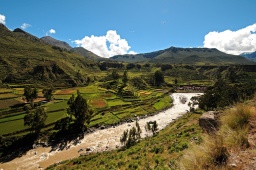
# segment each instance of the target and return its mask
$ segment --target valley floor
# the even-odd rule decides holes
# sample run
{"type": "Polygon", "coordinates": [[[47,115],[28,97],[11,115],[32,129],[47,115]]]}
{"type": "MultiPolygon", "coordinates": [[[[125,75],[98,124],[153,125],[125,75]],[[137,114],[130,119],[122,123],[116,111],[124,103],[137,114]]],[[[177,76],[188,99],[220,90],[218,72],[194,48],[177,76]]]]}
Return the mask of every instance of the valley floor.
{"type": "MultiPolygon", "coordinates": [[[[50,147],[36,147],[20,157],[13,160],[9,162],[3,163],[0,166],[3,170],[14,169],[32,169],[45,168],[52,164],[54,164],[64,160],[75,158],[83,154],[87,154],[91,152],[99,152],[116,149],[121,147],[120,138],[124,130],[129,129],[136,124],[134,123],[124,123],[124,124],[106,129],[96,131],[89,134],[86,134],[82,140],[78,139],[67,143],[60,143],[56,148],[50,147]]],[[[138,120],[142,130],[142,138],[152,134],[147,134],[144,129],[146,122],[157,120],[159,130],[164,128],[171,122],[175,120],[179,117],[185,114],[189,109],[188,103],[193,96],[201,95],[198,93],[175,93],[171,96],[173,99],[173,107],[164,111],[163,111],[156,115],[138,120]],[[184,102],[182,104],[182,98],[184,102]]]]}

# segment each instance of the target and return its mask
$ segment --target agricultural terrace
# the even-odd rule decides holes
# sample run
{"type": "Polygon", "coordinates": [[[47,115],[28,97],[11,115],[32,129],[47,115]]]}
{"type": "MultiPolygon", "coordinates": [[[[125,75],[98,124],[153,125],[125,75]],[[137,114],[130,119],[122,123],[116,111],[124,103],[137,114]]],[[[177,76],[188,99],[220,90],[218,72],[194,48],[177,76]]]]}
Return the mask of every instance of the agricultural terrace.
{"type": "MultiPolygon", "coordinates": [[[[55,122],[67,116],[66,110],[68,106],[67,102],[73,93],[76,96],[77,89],[87,101],[90,107],[94,112],[94,114],[89,125],[90,127],[97,126],[105,126],[117,124],[124,120],[139,116],[151,114],[157,111],[171,106],[171,98],[167,95],[167,91],[156,89],[158,90],[153,89],[141,90],[137,91],[135,96],[120,97],[115,91],[103,88],[95,84],[84,87],[80,87],[61,89],[54,90],[54,100],[47,102],[43,102],[45,99],[42,93],[42,89],[38,89],[38,97],[35,101],[35,104],[43,106],[48,116],[46,122],[46,126],[43,130],[53,131],[55,122]]],[[[30,105],[25,102],[23,95],[24,91],[22,87],[12,87],[10,88],[0,88],[0,135],[5,136],[17,136],[29,133],[28,127],[24,125],[24,121],[23,119],[26,114],[24,107],[30,105]]]]}

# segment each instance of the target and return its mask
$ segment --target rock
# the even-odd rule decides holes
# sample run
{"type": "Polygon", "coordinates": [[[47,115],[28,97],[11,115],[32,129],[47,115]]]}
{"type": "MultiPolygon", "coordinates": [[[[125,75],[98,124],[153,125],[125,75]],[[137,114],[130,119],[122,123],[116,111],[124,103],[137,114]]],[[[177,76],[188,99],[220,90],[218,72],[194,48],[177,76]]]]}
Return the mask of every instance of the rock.
{"type": "Polygon", "coordinates": [[[199,119],[199,124],[202,128],[205,131],[209,133],[215,132],[218,127],[218,123],[217,116],[218,112],[216,111],[207,111],[209,112],[205,112],[199,119]]]}

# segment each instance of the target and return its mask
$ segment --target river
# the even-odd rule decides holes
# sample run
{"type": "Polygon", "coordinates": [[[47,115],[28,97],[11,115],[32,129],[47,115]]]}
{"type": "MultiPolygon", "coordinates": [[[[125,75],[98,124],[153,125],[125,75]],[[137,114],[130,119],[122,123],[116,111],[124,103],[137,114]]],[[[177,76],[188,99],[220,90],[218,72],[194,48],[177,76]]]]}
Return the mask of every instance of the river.
{"type": "MultiPolygon", "coordinates": [[[[136,126],[134,122],[130,123],[125,123],[118,126],[100,130],[96,130],[95,132],[85,135],[83,139],[79,141],[73,141],[67,144],[64,149],[57,149],[53,151],[51,147],[39,147],[30,150],[25,154],[20,157],[13,159],[12,161],[0,164],[0,170],[30,170],[43,169],[47,167],[52,164],[57,163],[61,161],[74,158],[79,156],[82,154],[86,154],[90,152],[99,152],[111,150],[121,147],[120,138],[124,130],[130,129],[131,127],[136,126]]],[[[145,137],[149,134],[145,130],[145,126],[146,122],[153,121],[157,121],[158,129],[161,130],[165,128],[169,124],[178,118],[186,113],[189,109],[188,103],[193,96],[197,96],[203,93],[174,93],[170,96],[173,98],[173,107],[172,107],[153,116],[147,117],[143,119],[139,119],[138,121],[142,131],[141,137],[145,137]]]]}

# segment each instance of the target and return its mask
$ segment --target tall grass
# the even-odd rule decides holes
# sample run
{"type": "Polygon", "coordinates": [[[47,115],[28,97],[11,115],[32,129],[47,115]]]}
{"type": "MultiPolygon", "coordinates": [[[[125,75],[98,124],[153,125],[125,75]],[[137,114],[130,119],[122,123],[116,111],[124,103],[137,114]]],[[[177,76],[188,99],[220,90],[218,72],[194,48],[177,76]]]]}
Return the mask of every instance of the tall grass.
{"type": "Polygon", "coordinates": [[[242,105],[244,104],[239,104],[233,109],[227,110],[225,114],[221,119],[221,123],[222,125],[219,132],[221,136],[225,136],[225,142],[227,146],[232,147],[245,148],[249,147],[248,138],[248,131],[250,127],[250,122],[252,122],[256,115],[253,111],[250,106],[242,105]]]}
{"type": "Polygon", "coordinates": [[[249,147],[248,136],[248,132],[251,127],[252,123],[256,120],[256,114],[252,107],[240,104],[234,108],[227,110],[221,118],[221,126],[219,130],[214,135],[210,136],[206,136],[203,141],[205,141],[200,145],[196,145],[191,149],[186,152],[183,156],[180,162],[181,164],[181,169],[188,170],[192,170],[196,169],[200,170],[207,169],[228,169],[231,167],[226,166],[226,162],[228,161],[229,153],[228,151],[233,150],[239,150],[249,147]]]}
{"type": "Polygon", "coordinates": [[[250,106],[245,106],[247,105],[239,104],[241,105],[237,105],[236,108],[232,109],[226,111],[226,114],[221,118],[221,122],[224,126],[225,125],[234,130],[241,129],[243,129],[247,127],[249,122],[250,118],[252,118],[253,114],[250,106]]]}
{"type": "Polygon", "coordinates": [[[204,138],[204,143],[200,145],[196,145],[185,153],[181,160],[181,169],[190,170],[196,170],[215,169],[221,169],[221,165],[224,167],[226,167],[222,165],[225,165],[227,161],[229,154],[224,144],[223,136],[219,136],[216,135],[212,136],[208,136],[204,138]]]}

